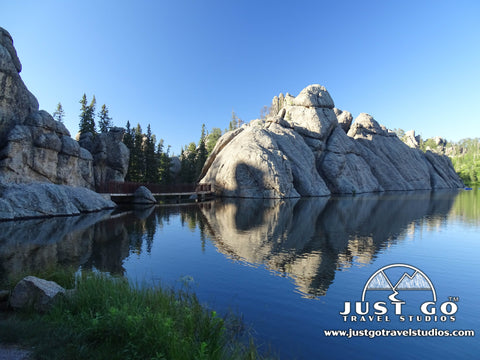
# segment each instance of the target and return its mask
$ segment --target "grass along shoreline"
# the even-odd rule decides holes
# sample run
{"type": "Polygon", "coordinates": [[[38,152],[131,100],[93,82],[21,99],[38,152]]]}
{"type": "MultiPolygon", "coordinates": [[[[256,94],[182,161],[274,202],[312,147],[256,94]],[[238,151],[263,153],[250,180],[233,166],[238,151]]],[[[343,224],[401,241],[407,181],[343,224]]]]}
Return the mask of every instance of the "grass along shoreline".
{"type": "Polygon", "coordinates": [[[90,272],[75,276],[70,276],[58,272],[44,278],[52,280],[67,288],[74,283],[76,291],[70,296],[61,298],[47,314],[38,314],[32,311],[13,313],[0,322],[0,342],[19,344],[33,349],[36,358],[41,359],[251,359],[262,359],[252,339],[245,333],[243,324],[236,316],[219,317],[217,313],[200,304],[195,294],[161,287],[148,287],[132,286],[126,279],[90,272]]]}

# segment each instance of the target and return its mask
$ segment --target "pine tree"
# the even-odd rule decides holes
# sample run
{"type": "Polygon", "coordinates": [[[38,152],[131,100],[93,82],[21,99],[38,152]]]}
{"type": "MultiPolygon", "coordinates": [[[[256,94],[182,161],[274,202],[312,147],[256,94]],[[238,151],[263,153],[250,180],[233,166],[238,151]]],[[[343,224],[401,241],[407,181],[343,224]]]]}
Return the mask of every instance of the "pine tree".
{"type": "Polygon", "coordinates": [[[123,138],[123,142],[127,147],[130,151],[129,164],[127,173],[125,179],[127,181],[133,181],[132,179],[133,163],[133,147],[134,143],[133,132],[129,121],[127,121],[126,126],[126,130],[123,138]]]}
{"type": "Polygon", "coordinates": [[[214,148],[218,140],[222,135],[222,132],[220,128],[212,128],[211,132],[206,136],[206,140],[205,143],[208,155],[210,155],[214,148]]]}
{"type": "Polygon", "coordinates": [[[144,151],[145,171],[144,180],[147,182],[153,183],[157,182],[158,178],[158,165],[157,159],[155,155],[155,137],[152,133],[150,124],[148,124],[147,129],[147,133],[145,138],[144,151]]]}
{"type": "Polygon", "coordinates": [[[144,143],[144,135],[141,128],[140,124],[137,124],[137,126],[134,130],[133,140],[134,138],[133,146],[133,150],[131,154],[132,158],[132,181],[139,182],[144,182],[145,170],[144,143]]]}
{"type": "Polygon", "coordinates": [[[94,115],[95,117],[95,110],[96,100],[94,95],[91,103],[87,107],[87,98],[85,92],[80,102],[81,106],[80,121],[79,127],[80,129],[80,133],[85,133],[89,132],[93,134],[96,134],[94,115]]]}
{"type": "Polygon", "coordinates": [[[109,130],[112,126],[112,119],[109,115],[109,113],[108,109],[105,104],[103,104],[101,110],[98,115],[99,119],[98,126],[99,124],[99,129],[101,133],[105,133],[109,131],[109,130]]]}
{"type": "Polygon", "coordinates": [[[231,131],[241,127],[244,122],[236,115],[235,111],[232,110],[231,122],[230,120],[228,131],[231,131]]]}
{"type": "Polygon", "coordinates": [[[55,120],[63,123],[64,118],[65,114],[65,113],[62,106],[60,102],[57,105],[56,109],[53,113],[53,117],[55,120]]]}
{"type": "Polygon", "coordinates": [[[197,155],[196,153],[195,166],[196,169],[195,174],[195,178],[198,179],[198,178],[201,173],[203,167],[208,156],[208,154],[205,143],[206,137],[205,124],[202,124],[201,136],[199,142],[197,150],[196,148],[197,155]]]}
{"type": "Polygon", "coordinates": [[[196,144],[192,141],[184,151],[182,151],[181,160],[181,164],[180,177],[183,183],[194,183],[196,179],[196,165],[197,153],[196,144]]]}
{"type": "Polygon", "coordinates": [[[158,172],[158,179],[159,183],[164,184],[169,184],[172,182],[170,170],[171,162],[170,163],[169,151],[170,147],[168,147],[166,152],[163,151],[164,140],[161,138],[158,144],[156,154],[159,161],[159,165],[157,170],[158,172]]]}

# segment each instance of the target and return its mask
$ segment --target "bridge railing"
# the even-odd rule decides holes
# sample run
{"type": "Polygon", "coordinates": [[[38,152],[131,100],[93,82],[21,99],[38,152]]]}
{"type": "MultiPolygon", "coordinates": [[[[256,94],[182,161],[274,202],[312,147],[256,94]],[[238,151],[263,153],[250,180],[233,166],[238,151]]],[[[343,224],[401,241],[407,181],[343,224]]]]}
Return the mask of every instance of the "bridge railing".
{"type": "Polygon", "coordinates": [[[119,194],[130,194],[135,192],[140,186],[144,186],[149,189],[153,193],[177,193],[200,192],[211,192],[211,184],[171,184],[167,185],[163,184],[143,183],[131,182],[109,182],[100,186],[96,191],[100,193],[119,194]]]}

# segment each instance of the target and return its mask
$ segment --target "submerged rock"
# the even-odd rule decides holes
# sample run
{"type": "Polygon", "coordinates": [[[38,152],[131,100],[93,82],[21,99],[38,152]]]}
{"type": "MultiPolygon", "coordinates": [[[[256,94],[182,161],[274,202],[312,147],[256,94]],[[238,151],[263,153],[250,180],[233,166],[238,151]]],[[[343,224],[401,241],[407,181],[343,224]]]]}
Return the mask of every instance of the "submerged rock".
{"type": "Polygon", "coordinates": [[[256,120],[222,136],[204,165],[200,178],[200,183],[212,183],[217,195],[229,197],[274,198],[284,198],[306,196],[321,196],[333,193],[349,194],[395,190],[417,190],[447,188],[458,188],[463,186],[449,159],[432,153],[425,154],[404,144],[393,131],[388,130],[367,114],[360,114],[353,123],[349,112],[336,109],[328,91],[320,85],[309,85],[295,98],[290,95],[275,97],[272,103],[272,114],[265,121],[256,120]]]}

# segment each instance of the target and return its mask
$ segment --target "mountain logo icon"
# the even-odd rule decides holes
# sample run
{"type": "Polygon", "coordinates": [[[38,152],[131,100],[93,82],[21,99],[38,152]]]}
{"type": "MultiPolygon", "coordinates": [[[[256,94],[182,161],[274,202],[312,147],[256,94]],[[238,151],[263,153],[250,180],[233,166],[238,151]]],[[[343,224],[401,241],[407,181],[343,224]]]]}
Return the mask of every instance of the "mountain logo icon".
{"type": "Polygon", "coordinates": [[[396,297],[399,293],[399,291],[427,291],[431,292],[434,303],[437,299],[435,288],[426,274],[419,269],[413,266],[405,264],[398,263],[385,266],[376,271],[367,281],[362,292],[362,301],[365,301],[366,295],[368,291],[390,291],[393,293],[387,297],[393,302],[398,302],[403,301],[396,297]],[[396,276],[394,278],[392,274],[401,274],[400,277],[396,276]]]}

